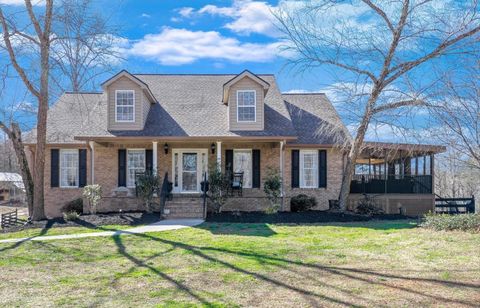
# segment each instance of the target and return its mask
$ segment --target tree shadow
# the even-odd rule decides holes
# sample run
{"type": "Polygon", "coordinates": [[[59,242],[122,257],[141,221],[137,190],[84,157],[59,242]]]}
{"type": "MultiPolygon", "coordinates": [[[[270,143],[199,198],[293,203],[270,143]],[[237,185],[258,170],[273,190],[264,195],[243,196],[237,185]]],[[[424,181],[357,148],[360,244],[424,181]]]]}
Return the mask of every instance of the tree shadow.
{"type": "Polygon", "coordinates": [[[201,229],[208,231],[213,234],[220,235],[229,235],[246,236],[269,237],[278,234],[267,225],[269,224],[261,223],[244,224],[232,223],[203,223],[193,228],[201,229]]]}

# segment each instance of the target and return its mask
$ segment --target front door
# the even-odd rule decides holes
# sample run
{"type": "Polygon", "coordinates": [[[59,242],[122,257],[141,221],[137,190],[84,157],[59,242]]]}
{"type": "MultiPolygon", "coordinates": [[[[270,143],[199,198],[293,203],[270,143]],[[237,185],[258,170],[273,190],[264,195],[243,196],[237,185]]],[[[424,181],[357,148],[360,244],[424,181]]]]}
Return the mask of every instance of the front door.
{"type": "Polygon", "coordinates": [[[203,174],[207,171],[207,156],[208,150],[204,149],[174,149],[172,154],[173,154],[172,160],[173,164],[173,188],[175,193],[193,193],[200,192],[201,183],[203,174]]]}

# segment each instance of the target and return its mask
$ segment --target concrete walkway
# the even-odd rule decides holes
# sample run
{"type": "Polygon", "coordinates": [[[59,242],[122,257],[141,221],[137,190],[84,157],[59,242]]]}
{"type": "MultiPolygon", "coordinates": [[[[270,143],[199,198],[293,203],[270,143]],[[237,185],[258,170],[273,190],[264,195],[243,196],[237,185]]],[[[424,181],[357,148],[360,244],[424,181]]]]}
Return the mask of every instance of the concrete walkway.
{"type": "Polygon", "coordinates": [[[67,234],[63,235],[41,236],[25,238],[19,238],[0,240],[0,243],[16,243],[30,241],[46,241],[53,240],[74,239],[90,237],[103,237],[108,236],[136,234],[174,230],[195,226],[204,222],[204,220],[198,219],[173,219],[169,220],[167,219],[149,225],[132,228],[127,230],[109,231],[95,232],[89,233],[67,234]]]}

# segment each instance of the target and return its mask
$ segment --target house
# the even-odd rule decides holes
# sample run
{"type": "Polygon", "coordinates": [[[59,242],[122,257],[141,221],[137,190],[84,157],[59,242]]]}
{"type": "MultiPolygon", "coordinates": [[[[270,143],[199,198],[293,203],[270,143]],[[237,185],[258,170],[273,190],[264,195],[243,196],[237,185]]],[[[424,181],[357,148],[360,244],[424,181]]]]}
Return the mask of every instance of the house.
{"type": "MultiPolygon", "coordinates": [[[[83,186],[93,183],[102,185],[103,197],[98,210],[104,212],[138,210],[143,209],[142,201],[134,196],[135,173],[151,170],[173,183],[174,200],[167,201],[165,214],[171,217],[195,217],[203,214],[200,194],[202,175],[217,162],[223,170],[244,171],[243,194],[228,199],[225,210],[255,211],[265,209],[268,203],[262,189],[263,179],[269,168],[277,169],[282,177],[282,210],[289,210],[291,197],[301,193],[314,196],[318,203],[317,210],[329,209],[329,200],[338,199],[346,153],[338,146],[351,137],[328,98],[323,93],[293,94],[281,93],[274,76],[245,71],[237,75],[206,74],[196,75],[133,74],[122,71],[101,84],[103,91],[98,93],[64,93],[48,113],[45,185],[45,208],[47,217],[61,216],[62,205],[81,196],[83,186]]],[[[408,214],[416,214],[433,209],[433,154],[443,151],[443,147],[405,145],[400,149],[394,144],[369,144],[362,154],[358,169],[359,173],[352,184],[353,200],[357,200],[365,192],[384,194],[381,203],[388,212],[397,213],[401,210],[408,214]],[[414,183],[419,176],[422,180],[421,190],[414,183]],[[388,188],[379,192],[378,187],[388,188]],[[368,172],[362,166],[369,165],[368,172]]],[[[33,162],[35,130],[31,132],[27,150],[29,161],[33,162]]]]}
{"type": "Polygon", "coordinates": [[[4,172],[0,172],[0,203],[9,202],[16,202],[20,201],[21,202],[25,201],[25,189],[24,184],[22,178],[18,173],[4,172]]]}

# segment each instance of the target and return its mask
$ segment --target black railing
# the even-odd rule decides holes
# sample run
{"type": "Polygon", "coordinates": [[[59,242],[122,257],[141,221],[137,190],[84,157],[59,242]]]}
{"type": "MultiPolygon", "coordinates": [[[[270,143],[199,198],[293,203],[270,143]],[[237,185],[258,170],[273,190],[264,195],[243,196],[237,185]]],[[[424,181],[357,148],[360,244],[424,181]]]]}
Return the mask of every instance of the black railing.
{"type": "Polygon", "coordinates": [[[372,194],[370,193],[379,194],[391,193],[404,194],[432,194],[432,175],[388,175],[387,179],[385,179],[385,175],[354,175],[351,182],[350,191],[352,193],[372,194]]]}
{"type": "Polygon", "coordinates": [[[476,212],[475,211],[475,199],[473,195],[471,198],[435,198],[435,213],[451,214],[472,213],[476,212]]]}
{"type": "Polygon", "coordinates": [[[164,177],[161,188],[160,189],[160,212],[163,217],[165,205],[167,200],[171,198],[171,194],[170,183],[168,179],[168,172],[166,172],[164,176],[164,177]]]}

